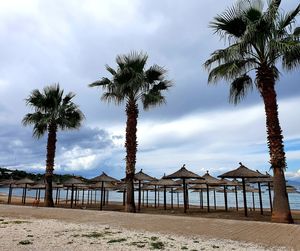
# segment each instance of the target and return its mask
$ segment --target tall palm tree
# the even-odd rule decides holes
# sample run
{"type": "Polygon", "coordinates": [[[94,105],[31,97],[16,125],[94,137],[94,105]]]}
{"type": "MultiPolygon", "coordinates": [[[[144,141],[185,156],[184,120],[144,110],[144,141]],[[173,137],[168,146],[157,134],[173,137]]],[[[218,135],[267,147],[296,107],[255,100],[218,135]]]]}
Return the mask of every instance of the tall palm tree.
{"type": "Polygon", "coordinates": [[[57,133],[58,129],[64,130],[77,129],[81,126],[84,116],[76,104],[71,101],[74,98],[75,94],[69,93],[63,97],[64,92],[57,83],[55,84],[44,88],[42,93],[37,89],[33,90],[30,95],[26,100],[26,104],[34,109],[34,113],[29,113],[25,115],[22,121],[23,125],[26,126],[30,124],[34,125],[33,132],[33,136],[39,139],[48,131],[47,150],[46,162],[45,183],[46,186],[45,191],[45,206],[50,207],[54,207],[52,192],[52,180],[54,168],[55,151],[56,149],[57,133]]]}
{"type": "Polygon", "coordinates": [[[215,17],[211,25],[215,32],[228,41],[229,45],[227,48],[214,51],[204,65],[209,71],[209,75],[208,79],[209,83],[215,83],[221,79],[231,82],[229,100],[235,104],[245,97],[248,91],[256,87],[260,94],[264,103],[266,118],[267,138],[270,156],[270,161],[274,174],[274,203],[272,215],[272,221],[293,223],[286,191],[284,172],[286,168],[286,161],[283,142],[283,138],[278,116],[278,109],[275,84],[279,76],[279,71],[276,65],[280,61],[284,70],[292,70],[298,66],[300,62],[300,27],[294,28],[295,19],[300,10],[300,4],[293,10],[287,13],[283,13],[280,8],[281,0],[276,0],[268,1],[267,8],[263,9],[264,1],[260,0],[242,0],[221,14],[215,17]],[[249,75],[252,70],[256,74],[254,83],[249,75]]]}
{"type": "Polygon", "coordinates": [[[100,80],[88,85],[91,87],[102,87],[105,92],[102,95],[101,99],[108,102],[114,102],[119,105],[125,102],[126,104],[126,112],[127,116],[125,145],[126,151],[126,177],[127,199],[125,210],[128,212],[135,212],[134,193],[133,179],[134,179],[136,159],[137,145],[137,138],[136,134],[137,130],[137,122],[139,110],[138,107],[138,102],[141,101],[145,110],[149,109],[150,107],[160,105],[165,103],[165,98],[162,94],[162,91],[166,90],[171,86],[171,82],[165,79],[166,70],[158,65],[154,65],[147,69],[145,69],[148,56],[143,53],[132,52],[127,55],[119,55],[116,57],[117,69],[115,70],[106,64],[106,70],[112,75],[111,79],[104,77],[100,80]]]}

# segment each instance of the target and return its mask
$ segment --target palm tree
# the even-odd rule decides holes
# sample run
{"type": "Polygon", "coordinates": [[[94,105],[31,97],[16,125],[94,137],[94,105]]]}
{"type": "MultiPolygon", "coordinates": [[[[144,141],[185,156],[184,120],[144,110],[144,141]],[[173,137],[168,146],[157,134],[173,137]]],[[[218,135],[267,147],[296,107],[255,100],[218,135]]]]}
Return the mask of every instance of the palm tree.
{"type": "Polygon", "coordinates": [[[25,115],[22,121],[23,125],[26,126],[30,124],[34,125],[33,132],[33,136],[39,139],[48,131],[47,150],[46,162],[45,183],[46,186],[45,191],[45,206],[50,207],[54,207],[52,192],[52,183],[57,136],[57,130],[77,129],[81,126],[84,116],[76,104],[71,101],[76,94],[70,93],[63,97],[64,91],[60,89],[59,83],[44,88],[42,93],[37,89],[33,90],[30,95],[26,100],[26,104],[34,109],[34,113],[29,113],[25,115]]]}
{"type": "Polygon", "coordinates": [[[266,118],[267,138],[270,156],[270,161],[274,174],[274,202],[272,216],[272,221],[293,223],[288,198],[286,191],[284,172],[286,168],[286,161],[284,149],[282,132],[279,121],[278,114],[277,96],[275,88],[275,84],[279,76],[279,71],[276,65],[280,61],[284,70],[291,70],[297,67],[300,62],[300,27],[293,29],[296,17],[300,10],[300,3],[295,10],[284,14],[280,9],[281,0],[275,0],[269,1],[266,9],[263,8],[264,1],[260,0],[242,0],[221,14],[215,17],[211,25],[215,32],[228,41],[229,45],[227,48],[214,51],[204,65],[209,71],[208,83],[215,83],[221,79],[231,82],[229,100],[235,104],[245,97],[248,91],[256,87],[260,94],[264,103],[266,118]],[[253,70],[256,75],[254,83],[249,75],[253,70]]]}
{"type": "Polygon", "coordinates": [[[106,70],[112,75],[111,79],[105,77],[89,85],[91,87],[102,87],[105,92],[102,95],[101,99],[108,102],[114,102],[119,105],[125,102],[126,106],[127,121],[126,126],[126,138],[125,142],[126,154],[126,178],[127,200],[125,210],[128,212],[135,212],[134,193],[133,179],[134,179],[136,159],[137,145],[137,138],[136,134],[137,130],[137,120],[139,111],[138,106],[138,102],[141,101],[145,110],[149,109],[150,107],[160,105],[165,103],[165,98],[162,94],[162,91],[166,90],[171,86],[171,82],[165,79],[166,70],[158,65],[152,65],[149,69],[145,69],[146,63],[148,58],[147,54],[132,52],[127,55],[119,55],[116,57],[117,69],[115,70],[106,64],[106,70]]]}

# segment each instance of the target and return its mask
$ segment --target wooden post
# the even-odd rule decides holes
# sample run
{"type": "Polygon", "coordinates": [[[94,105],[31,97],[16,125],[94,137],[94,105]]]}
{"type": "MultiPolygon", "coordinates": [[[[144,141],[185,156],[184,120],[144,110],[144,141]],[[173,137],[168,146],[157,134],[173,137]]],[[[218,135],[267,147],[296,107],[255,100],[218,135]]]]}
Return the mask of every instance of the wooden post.
{"type": "Polygon", "coordinates": [[[85,190],[83,188],[82,190],[82,205],[84,205],[84,194],[85,190]]]}
{"type": "Polygon", "coordinates": [[[149,192],[147,188],[146,193],[146,205],[148,209],[148,198],[149,192]]]}
{"type": "Polygon", "coordinates": [[[171,188],[171,209],[173,209],[173,188],[171,188]]]}
{"type": "Polygon", "coordinates": [[[237,186],[235,186],[235,192],[236,206],[236,210],[238,211],[239,210],[238,205],[238,197],[237,190],[237,186]]]}
{"type": "Polygon", "coordinates": [[[252,192],[252,201],[253,207],[253,211],[255,211],[255,203],[254,192],[252,192]]]}
{"type": "Polygon", "coordinates": [[[74,184],[72,184],[71,189],[71,209],[73,206],[74,192],[74,184]]]}
{"type": "Polygon", "coordinates": [[[101,189],[100,204],[100,210],[102,210],[103,202],[103,197],[104,187],[104,183],[102,180],[101,185],[101,189]]]}
{"type": "Polygon", "coordinates": [[[209,194],[209,186],[210,185],[206,184],[207,190],[207,211],[210,212],[210,207],[209,194]]]}
{"type": "Polygon", "coordinates": [[[272,208],[272,200],[271,189],[270,182],[268,182],[268,189],[269,195],[270,207],[271,213],[273,211],[272,208]]]}
{"type": "Polygon", "coordinates": [[[155,206],[156,209],[157,206],[157,200],[156,202],[157,198],[157,194],[156,196],[157,188],[157,187],[155,184],[154,188],[155,196],[155,204],[154,202],[155,206]]]}
{"type": "Polygon", "coordinates": [[[246,193],[245,180],[246,179],[242,178],[243,192],[244,206],[244,212],[246,217],[248,216],[247,209],[247,204],[246,193]]]}
{"type": "Polygon", "coordinates": [[[58,186],[56,189],[56,193],[55,204],[59,203],[58,202],[58,186]]]}
{"type": "Polygon", "coordinates": [[[263,209],[262,198],[261,189],[261,185],[259,181],[258,184],[259,195],[260,209],[261,215],[263,215],[263,209]]]}
{"type": "Polygon", "coordinates": [[[67,186],[66,196],[66,200],[65,204],[67,204],[68,200],[68,192],[69,188],[67,186]]]}
{"type": "Polygon", "coordinates": [[[141,180],[139,180],[138,183],[138,211],[140,211],[141,207],[141,180]]]}
{"type": "Polygon", "coordinates": [[[25,187],[24,192],[25,190],[24,195],[24,204],[26,204],[26,200],[27,190],[27,184],[26,182],[25,187]]]}
{"type": "Polygon", "coordinates": [[[216,210],[216,192],[214,187],[213,191],[214,195],[214,210],[216,210]]]}
{"type": "Polygon", "coordinates": [[[164,184],[164,210],[166,210],[166,187],[164,184]]]}
{"type": "Polygon", "coordinates": [[[201,209],[203,209],[203,189],[201,187],[200,191],[201,189],[201,209]]]}
{"type": "Polygon", "coordinates": [[[227,188],[225,184],[224,187],[224,197],[225,207],[225,211],[228,211],[228,207],[227,192],[227,188]]]}
{"type": "Polygon", "coordinates": [[[188,212],[187,211],[187,207],[186,194],[186,190],[185,192],[186,187],[185,178],[183,178],[183,194],[184,208],[184,213],[188,212]]]}

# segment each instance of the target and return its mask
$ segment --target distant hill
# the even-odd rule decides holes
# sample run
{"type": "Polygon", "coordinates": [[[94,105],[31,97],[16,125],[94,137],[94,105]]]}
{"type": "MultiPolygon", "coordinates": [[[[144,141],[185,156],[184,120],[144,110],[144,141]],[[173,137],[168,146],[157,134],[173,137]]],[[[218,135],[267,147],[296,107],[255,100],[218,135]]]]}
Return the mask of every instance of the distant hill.
{"type": "Polygon", "coordinates": [[[296,187],[300,188],[300,181],[298,180],[288,180],[288,184],[296,187]]]}
{"type": "MultiPolygon", "coordinates": [[[[26,177],[35,181],[42,179],[43,179],[44,175],[39,173],[37,174],[32,173],[21,170],[13,170],[5,168],[1,168],[0,166],[0,181],[2,180],[6,180],[11,178],[15,180],[17,180],[22,179],[26,177]]],[[[62,175],[58,174],[54,174],[53,177],[53,181],[58,182],[63,182],[72,177],[75,177],[72,175],[66,174],[62,175]]],[[[86,179],[82,177],[81,177],[79,178],[86,179]]]]}

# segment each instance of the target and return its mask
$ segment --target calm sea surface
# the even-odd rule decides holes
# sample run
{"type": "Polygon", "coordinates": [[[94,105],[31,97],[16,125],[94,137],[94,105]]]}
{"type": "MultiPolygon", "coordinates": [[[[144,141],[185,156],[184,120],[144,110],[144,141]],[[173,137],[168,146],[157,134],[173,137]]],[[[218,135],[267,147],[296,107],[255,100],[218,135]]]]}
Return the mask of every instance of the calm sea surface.
{"type": "MultiPolygon", "coordinates": [[[[300,193],[288,193],[291,210],[292,209],[300,210],[300,193]]],[[[200,196],[199,192],[195,192],[189,191],[189,204],[194,205],[200,205],[200,196]]],[[[123,198],[123,194],[115,191],[109,191],[109,201],[113,201],[122,202],[123,198]]],[[[221,207],[224,206],[224,192],[215,192],[216,198],[216,205],[221,207]]],[[[264,208],[270,208],[269,198],[269,194],[267,190],[263,189],[262,198],[264,208]]],[[[228,207],[235,207],[235,192],[228,192],[227,195],[228,203],[228,207]]],[[[173,202],[176,206],[179,198],[179,203],[182,204],[183,202],[183,193],[173,193],[173,202]]],[[[253,208],[253,197],[252,192],[247,192],[247,205],[249,208],[253,208]]],[[[243,195],[241,189],[238,193],[238,203],[240,207],[243,207],[243,195]]],[[[254,193],[254,204],[255,208],[259,208],[259,197],[258,193],[254,193]]],[[[154,203],[154,192],[149,191],[148,195],[148,199],[149,203],[154,203]]],[[[212,189],[209,196],[210,198],[210,206],[213,207],[214,205],[214,193],[212,189]]],[[[22,195],[22,189],[13,189],[13,195],[20,196],[22,195]]],[[[27,196],[31,197],[35,197],[36,191],[27,189],[27,196]]],[[[60,199],[65,201],[66,195],[66,190],[60,190],[60,199]]],[[[162,205],[163,203],[163,191],[159,191],[159,200],[162,205]]],[[[167,203],[170,204],[171,202],[171,193],[167,191],[167,203]]],[[[0,193],[8,193],[8,188],[0,188],[0,193]]],[[[100,191],[96,191],[96,201],[100,201],[100,191]]],[[[203,192],[203,203],[206,207],[206,192],[203,192]]],[[[54,188],[53,194],[54,200],[56,195],[56,191],[54,188]]],[[[82,191],[79,194],[79,199],[82,200],[82,191]]],[[[138,192],[135,192],[135,199],[137,200],[138,196],[138,192]]],[[[45,193],[41,190],[41,197],[42,199],[45,193]]],[[[144,192],[144,196],[145,202],[147,197],[146,192],[144,192]]],[[[87,199],[87,191],[85,191],[84,198],[87,199]]],[[[95,194],[93,191],[93,201],[95,198],[95,194]]],[[[70,198],[70,190],[69,192],[69,200],[70,198]]],[[[299,186],[298,189],[299,192],[299,186]]],[[[143,193],[142,196],[143,199],[143,193]]]]}

